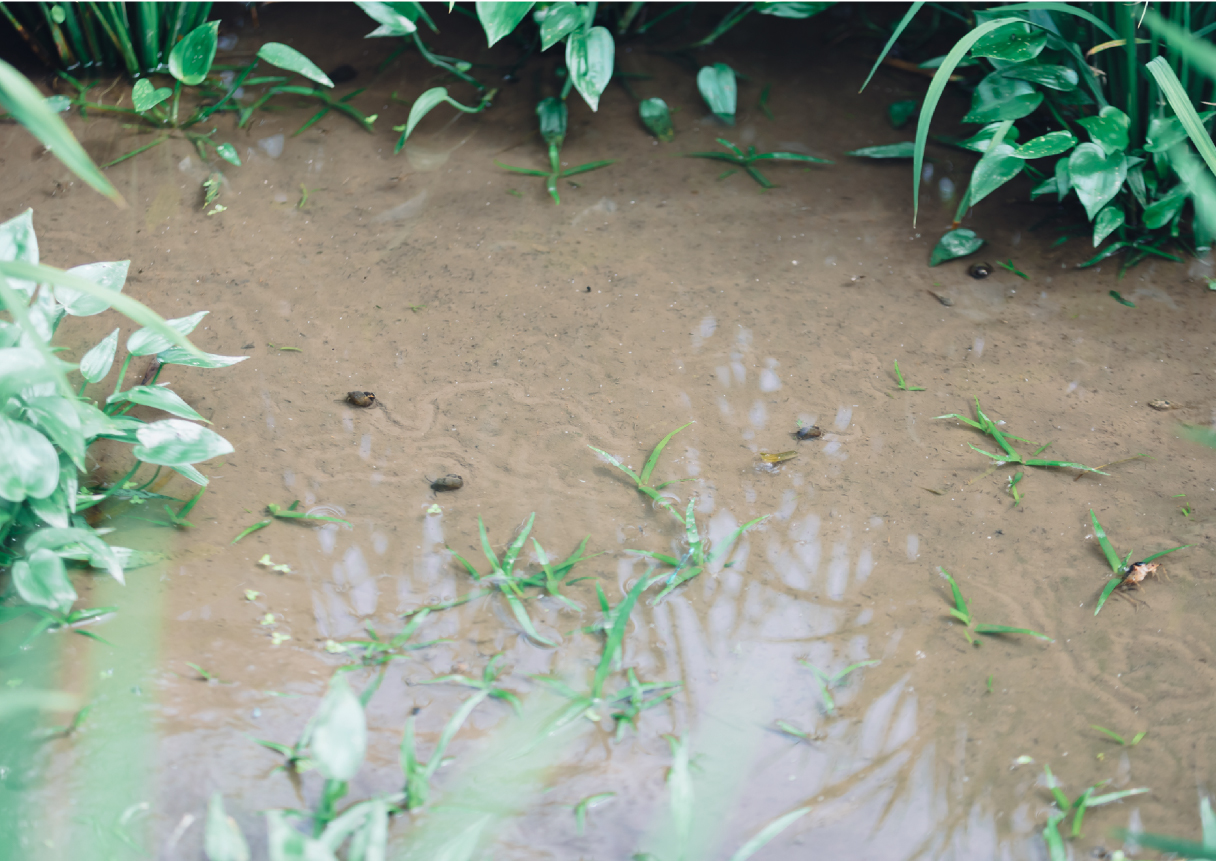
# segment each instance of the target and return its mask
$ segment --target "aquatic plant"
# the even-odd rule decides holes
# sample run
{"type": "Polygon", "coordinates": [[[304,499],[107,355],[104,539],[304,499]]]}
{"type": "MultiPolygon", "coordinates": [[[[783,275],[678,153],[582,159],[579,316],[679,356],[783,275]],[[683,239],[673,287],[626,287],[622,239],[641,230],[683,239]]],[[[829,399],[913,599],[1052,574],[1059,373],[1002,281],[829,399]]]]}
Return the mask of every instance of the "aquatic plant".
{"type": "Polygon", "coordinates": [[[959,586],[953,577],[943,569],[939,569],[941,576],[950,583],[955,606],[949,610],[949,614],[964,625],[963,633],[969,643],[979,646],[980,641],[973,637],[971,633],[991,635],[1014,634],[1026,634],[1050,642],[1054,642],[1051,638],[1044,634],[1025,628],[986,624],[975,622],[968,605],[961,593],[959,586]]]}
{"type": "MultiPolygon", "coordinates": [[[[125,570],[145,564],[150,558],[134,550],[105,543],[84,512],[107,505],[171,498],[150,490],[165,466],[204,487],[209,481],[194,465],[234,450],[225,439],[203,426],[209,422],[158,378],[171,365],[210,368],[226,367],[245,359],[203,353],[185,339],[207,312],[167,321],[122,292],[130,261],[92,263],[64,271],[40,264],[31,210],[0,225],[0,299],[12,320],[0,323],[0,391],[7,403],[0,420],[0,548],[0,565],[11,574],[12,590],[4,597],[3,619],[34,615],[30,638],[51,627],[70,627],[104,612],[100,609],[70,612],[78,596],[67,574],[67,563],[83,563],[105,571],[122,583],[125,570]],[[110,394],[99,402],[83,396],[89,386],[103,382],[113,367],[121,329],[117,328],[72,364],[58,359],[50,342],[63,319],[97,315],[112,307],[143,326],[127,338],[125,358],[110,394]],[[88,448],[102,439],[129,445],[135,461],[125,474],[100,483],[82,484],[88,448]],[[148,368],[135,384],[125,388],[127,368],[135,357],[148,357],[148,368]],[[163,411],[174,418],[147,421],[128,414],[136,405],[163,411]],[[135,480],[145,463],[157,468],[145,481],[135,480]],[[83,380],[75,390],[66,375],[77,371],[83,380]]],[[[183,519],[193,501],[171,516],[183,519]]]]}
{"type": "MultiPolygon", "coordinates": [[[[978,133],[956,145],[982,153],[959,204],[952,231],[938,245],[937,261],[973,251],[954,247],[953,236],[964,213],[1023,172],[1036,180],[1031,199],[1053,194],[1062,202],[1073,193],[1082,205],[1094,248],[1114,240],[1081,266],[1088,266],[1122,252],[1125,269],[1150,256],[1179,260],[1162,248],[1171,242],[1189,250],[1210,244],[1213,232],[1199,224],[1193,226],[1193,246],[1183,234],[1183,207],[1193,183],[1174,167],[1170,152],[1189,137],[1202,153],[1213,148],[1206,127],[1216,112],[1195,113],[1207,84],[1182,52],[1161,40],[1166,29],[1200,38],[1216,28],[1216,8],[1209,4],[1156,4],[1147,38],[1139,38],[1138,10],[1102,3],[1092,9],[1066,3],[1024,3],[976,11],[973,28],[944,56],[922,64],[937,69],[921,108],[913,154],[914,218],[919,205],[920,176],[932,117],[952,74],[965,64],[987,68],[987,74],[973,89],[970,111],[962,120],[982,127],[978,133]],[[1053,166],[1038,168],[1035,161],[1055,157],[1053,166]],[[1022,128],[1034,135],[1019,145],[1022,128]]],[[[895,29],[878,63],[924,4],[916,1],[895,29]]],[[[1075,228],[1066,228],[1066,235],[1079,235],[1075,228]]],[[[1216,154],[1208,163],[1216,170],[1216,154]]]]}
{"type": "Polygon", "coordinates": [[[1129,564],[1133,551],[1129,551],[1126,557],[1121,559],[1115,551],[1104,529],[1099,522],[1092,508],[1090,512],[1095,535],[1114,576],[1107,582],[1100,595],[1094,614],[1096,616],[1106,601],[1116,588],[1129,582],[1137,583],[1144,575],[1134,580],[1131,579],[1132,569],[1150,565],[1155,559],[1178,550],[1189,548],[1194,545],[1182,545],[1152,554],[1134,565],[1129,564]]]}
{"type": "MultiPolygon", "coordinates": [[[[762,161],[789,161],[805,163],[832,164],[830,160],[820,159],[796,153],[784,152],[757,153],[755,146],[749,146],[746,153],[730,142],[718,137],[717,142],[729,151],[724,153],[714,151],[685,153],[683,157],[703,158],[729,162],[740,167],[764,188],[768,189],[777,187],[755,167],[755,163],[762,161]]],[[[725,173],[718,178],[723,178],[730,173],[725,173]]]]}

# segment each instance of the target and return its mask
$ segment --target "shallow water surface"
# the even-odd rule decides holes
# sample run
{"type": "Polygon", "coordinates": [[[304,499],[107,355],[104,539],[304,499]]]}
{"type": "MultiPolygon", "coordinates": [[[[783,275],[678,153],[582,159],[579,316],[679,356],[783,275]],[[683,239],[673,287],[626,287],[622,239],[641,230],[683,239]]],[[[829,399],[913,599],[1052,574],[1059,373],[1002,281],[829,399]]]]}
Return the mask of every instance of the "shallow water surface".
{"type": "MultiPolygon", "coordinates": [[[[168,554],[165,563],[131,573],[126,590],[86,579],[81,604],[118,603],[120,613],[92,629],[116,643],[64,642],[61,683],[99,703],[80,735],[48,746],[45,823],[80,842],[94,804],[129,812],[129,829],[155,858],[200,858],[205,800],[217,789],[262,854],[265,808],[315,805],[321,780],[273,770],[281,759],[251,739],[294,742],[346,655],[332,644],[401,631],[406,613],[477,590],[452,550],[485,572],[478,518],[499,556],[533,511],[533,537],[558,561],[591,536],[566,594],[582,611],[530,592],[526,610],[549,647],[530,638],[499,594],[431,613],[414,641],[443,640],[391,663],[367,711],[372,744],[351,799],[400,789],[396,746],[412,709],[424,756],[471,689],[422,681],[454,672],[478,678],[492,656],[504,655],[500,684],[543,711],[561,702],[532,676],[552,675],[583,691],[602,654],[596,582],[615,607],[650,565],[631,549],[685,556],[685,504],[714,549],[744,523],[767,515],[708,569],[658,603],[638,602],[621,662],[645,682],[682,681],[680,692],[614,737],[611,719],[577,720],[498,793],[507,811],[486,838],[485,858],[622,858],[671,846],[667,736],[689,738],[697,802],[688,857],[725,858],[772,820],[799,807],[809,810],[762,851],[765,858],[1039,858],[1050,802],[1041,767],[1049,764],[1072,798],[1094,783],[1153,791],[1089,813],[1074,855],[1122,845],[1109,832],[1136,822],[1156,832],[1196,835],[1196,789],[1210,785],[1213,745],[1212,453],[1176,438],[1177,421],[1213,422],[1212,295],[1188,266],[1146,262],[1117,282],[1115,267],[1074,268],[1093,251],[1025,228],[1041,217],[1022,189],[986,203],[967,224],[989,240],[983,259],[1015,261],[1029,281],[998,268],[984,281],[967,277],[968,262],[924,265],[954,208],[931,191],[965,182],[970,161],[941,148],[913,229],[907,164],[849,160],[845,150],[901,139],[885,125],[885,103],[921,93],[924,82],[885,69],[859,98],[866,61],[844,47],[762,52],[729,38],[697,60],[729,62],[750,76],[733,130],[706,116],[687,69],[638,45],[619,58],[622,68],[655,76],[634,86],[676,105],[677,142],[659,146],[639,128],[630,96],[611,87],[596,116],[574,100],[563,162],[618,158],[551,202],[538,183],[492,164],[541,165],[530,73],[477,118],[436,109],[397,157],[387,127],[370,136],[333,114],[294,138],[310,107],[259,114],[248,134],[219,124],[246,163],[226,168],[222,215],[204,215],[199,184],[215,168],[177,140],[108,171],[132,207],[119,213],[85,190],[51,194],[71,176],[12,125],[5,128],[1,218],[33,206],[44,261],[59,266],[131,257],[128,292],[168,317],[211,311],[192,339],[206,351],[252,357],[227,371],[174,368],[163,377],[237,447],[235,455],[201,466],[213,481],[188,532],[172,534],[114,510],[123,541],[168,554]],[[1145,453],[1100,475],[1028,467],[1014,508],[1007,467],[987,472],[993,441],[943,414],[973,415],[973,396],[990,416],[1060,459],[1096,466],[1145,453]],[[1170,576],[1092,615],[1109,570],[1092,534],[1091,507],[1123,553],[1197,545],[1163,560],[1170,576]],[[712,149],[714,137],[833,158],[835,165],[772,167],[773,191],[680,152],[712,149]],[[130,714],[148,723],[132,751],[150,752],[152,782],[97,797],[108,735],[130,714]],[[653,474],[681,515],[653,504],[589,445],[640,469],[657,441],[683,424],[653,474]],[[1007,635],[968,644],[940,568],[954,575],[978,622],[1032,628],[1054,641],[1007,635]],[[353,525],[278,522],[231,545],[240,530],[290,501],[353,525]],[[811,665],[830,676],[867,660],[830,690],[836,709],[826,710],[811,665]],[[577,833],[572,806],[599,792],[614,792],[577,833]],[[379,405],[363,410],[343,402],[347,390],[374,391],[379,405]],[[753,107],[761,84],[772,81],[772,122],[753,107]],[[1148,736],[1124,749],[1089,726],[1148,736]],[[798,456],[765,470],[757,455],[791,450],[798,456]],[[460,474],[461,490],[434,493],[431,480],[460,474]],[[899,391],[893,361],[924,391],[899,391]],[[799,425],[819,425],[822,438],[794,440],[799,425]],[[1184,407],[1171,413],[1148,408],[1159,397],[1184,407]],[[189,661],[223,682],[198,681],[189,661]]],[[[388,127],[436,76],[411,53],[375,74],[392,45],[362,38],[371,25],[355,8],[262,8],[260,30],[234,26],[236,57],[264,40],[286,40],[328,68],[348,61],[360,71],[358,105],[388,127]]],[[[474,710],[433,782],[439,810],[495,768],[494,749],[515,732],[510,705],[489,699],[474,710]]],[[[107,161],[140,142],[115,122],[72,120],[94,158],[107,161]]],[[[454,18],[439,47],[450,55],[507,63],[454,18]]],[[[65,324],[60,340],[73,358],[116,324],[108,317],[65,324]]],[[[394,820],[393,841],[406,852],[425,814],[394,820]]],[[[128,465],[102,457],[95,475],[113,478],[128,465]]],[[[361,690],[375,674],[359,668],[349,678],[361,690]]],[[[530,540],[518,564],[539,569],[530,540]]],[[[175,478],[163,492],[193,493],[175,478]]]]}

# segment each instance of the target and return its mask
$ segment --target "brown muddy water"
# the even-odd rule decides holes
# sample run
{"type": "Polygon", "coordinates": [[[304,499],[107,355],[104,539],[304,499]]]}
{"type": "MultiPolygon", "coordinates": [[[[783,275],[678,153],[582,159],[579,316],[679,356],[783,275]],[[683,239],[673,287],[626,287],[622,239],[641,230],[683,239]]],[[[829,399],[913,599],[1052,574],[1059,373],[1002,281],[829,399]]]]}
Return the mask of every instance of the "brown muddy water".
{"type": "MultiPolygon", "coordinates": [[[[13,125],[2,128],[0,219],[33,207],[44,262],[59,266],[130,257],[129,293],[168,317],[211,311],[192,339],[206,351],[252,357],[229,370],[174,368],[164,376],[237,450],[201,468],[213,480],[186,532],[174,533],[112,511],[120,542],[167,554],[163,563],[131,573],[126,589],[81,577],[81,607],[116,602],[120,612],[92,629],[115,645],[62,637],[58,684],[98,704],[78,735],[47,745],[47,781],[27,817],[43,831],[27,857],[79,857],[87,844],[112,857],[201,858],[204,804],[217,789],[264,858],[263,809],[315,805],[320,777],[291,778],[253,737],[293,743],[345,657],[326,642],[400,631],[405,613],[474,589],[445,547],[480,565],[478,517],[499,553],[533,511],[535,538],[557,559],[591,536],[569,596],[583,613],[542,597],[526,606],[553,649],[529,640],[499,596],[431,614],[415,639],[447,639],[392,664],[368,711],[371,745],[350,799],[400,789],[396,757],[405,718],[416,708],[423,757],[469,689],[418,683],[454,671],[477,677],[494,655],[504,655],[503,687],[539,698],[532,674],[555,674],[583,687],[601,653],[595,581],[615,606],[647,567],[631,548],[683,555],[683,528],[587,448],[604,448],[637,469],[660,437],[684,424],[655,470],[713,540],[764,514],[725,559],[659,603],[635,609],[623,659],[644,681],[682,680],[683,690],[613,741],[610,722],[582,721],[534,778],[495,789],[513,810],[478,858],[625,858],[654,847],[668,811],[669,736],[689,735],[699,788],[695,857],[724,858],[781,813],[810,808],[758,858],[1039,859],[1051,799],[1041,769],[1049,764],[1071,798],[1095,783],[1152,791],[1088,813],[1073,857],[1122,846],[1110,831],[1131,825],[1196,838],[1197,792],[1211,787],[1216,745],[1209,730],[1216,686],[1212,636],[1214,454],[1177,438],[1178,421],[1213,422],[1213,301],[1202,263],[1146,262],[1118,281],[1116,265],[1077,270],[1093,249],[1029,227],[1050,209],[1026,203],[1026,186],[1001,190],[966,222],[991,243],[975,259],[927,268],[928,253],[952,217],[940,180],[963,187],[972,159],[937,148],[913,228],[908,164],[850,160],[845,150],[909,138],[886,125],[886,103],[923,94],[925,80],[884,69],[861,97],[866,51],[769,20],[696,55],[697,66],[723,60],[746,74],[736,128],[718,126],[698,98],[692,67],[638,45],[620,44],[619,67],[654,77],[632,85],[675,106],[676,142],[659,145],[638,125],[633,98],[613,85],[595,116],[575,97],[562,161],[619,160],[563,186],[555,207],[540,182],[493,165],[544,166],[533,110],[554,59],[535,59],[480,117],[437,108],[398,156],[391,147],[413,97],[442,80],[411,52],[376,74],[391,40],[362,40],[373,24],[353,7],[263,6],[258,30],[235,9],[223,28],[239,41],[219,62],[240,62],[265,40],[287,41],[327,68],[353,64],[360,109],[380,115],[374,136],[335,114],[291,138],[313,109],[286,100],[241,132],[222,118],[217,139],[236,142],[244,166],[203,163],[188,142],[173,141],[107,171],[132,206],[115,211],[13,125]],[[973,397],[1011,432],[1051,446],[1048,455],[1095,466],[1147,453],[1100,476],[1027,468],[1015,509],[1005,467],[985,476],[991,440],[942,414],[971,414],[973,397]],[[1088,518],[1092,507],[1122,553],[1196,544],[1163,560],[1170,578],[1148,581],[1140,604],[1113,598],[1095,619],[1093,605],[1109,573],[1088,518]],[[771,167],[774,191],[681,152],[713,149],[715,137],[834,159],[833,165],[771,167]],[[1035,628],[1054,640],[999,636],[972,647],[954,619],[942,568],[955,575],[979,622],[1035,628]],[[240,530],[292,501],[349,519],[354,528],[277,522],[232,546],[240,530]],[[825,714],[813,674],[799,659],[831,673],[873,659],[833,691],[839,711],[825,714]],[[224,213],[205,216],[200,182],[222,168],[224,213]],[[151,760],[147,782],[112,785],[119,758],[151,760]],[[967,277],[971,262],[1011,260],[1029,276],[967,277]],[[572,805],[598,792],[616,792],[577,833],[572,805]],[[799,452],[772,472],[757,469],[758,452],[799,452]],[[1147,737],[1123,749],[1089,725],[1147,737]],[[374,391],[377,409],[343,403],[347,390],[374,391]],[[428,480],[453,472],[462,489],[435,494],[428,480]],[[822,427],[822,439],[794,441],[799,422],[822,427]],[[755,106],[763,84],[771,83],[771,121],[755,106]],[[808,743],[774,730],[779,720],[812,734],[808,743]],[[121,812],[139,854],[109,825],[121,812]],[[898,390],[894,360],[922,392],[898,390]],[[198,681],[193,662],[225,683],[198,681]],[[291,574],[258,566],[264,554],[291,574]]],[[[490,699],[474,712],[435,778],[436,804],[451,803],[479,749],[514,725],[509,705],[490,699]]],[[[513,48],[488,49],[464,19],[443,15],[435,49],[479,62],[510,64],[513,48]]],[[[72,127],[99,163],[148,140],[110,119],[72,119],[72,127]]],[[[111,314],[63,327],[60,340],[74,358],[117,324],[111,314]]],[[[394,819],[392,845],[403,852],[426,812],[394,819]]],[[[113,478],[128,465],[102,453],[94,475],[113,478]]],[[[176,477],[163,492],[194,492],[176,477]]]]}

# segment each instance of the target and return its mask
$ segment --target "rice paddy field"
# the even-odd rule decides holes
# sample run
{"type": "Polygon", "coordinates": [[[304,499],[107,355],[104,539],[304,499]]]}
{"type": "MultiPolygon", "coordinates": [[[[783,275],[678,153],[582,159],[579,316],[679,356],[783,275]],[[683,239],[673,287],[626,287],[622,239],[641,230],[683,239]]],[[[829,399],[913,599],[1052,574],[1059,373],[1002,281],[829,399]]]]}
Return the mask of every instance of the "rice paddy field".
{"type": "MultiPolygon", "coordinates": [[[[126,577],[73,576],[82,606],[119,609],[82,628],[107,641],[53,632],[9,668],[9,689],[39,673],[92,706],[77,729],[28,744],[0,790],[25,858],[238,859],[203,841],[214,792],[259,858],[330,858],[282,836],[309,820],[265,811],[335,811],[407,790],[414,807],[387,820],[389,858],[741,859],[754,837],[757,859],[1040,859],[1058,799],[1125,793],[1058,823],[1067,858],[1158,857],[1115,834],[1127,828],[1200,839],[1199,803],[1216,767],[1213,514],[1216,510],[1214,451],[1179,438],[1178,424],[1216,421],[1211,262],[1149,259],[1120,277],[1117,264],[1078,269],[1093,247],[1032,226],[1054,209],[1016,180],[963,222],[990,242],[971,258],[927,266],[977,156],[930,143],[914,228],[909,161],[852,159],[846,151],[908,139],[888,124],[886,105],[923,94],[925,78],[885,65],[858,96],[874,55],[816,29],[765,17],[687,59],[619,41],[617,71],[639,76],[605,90],[596,113],[572,98],[562,166],[612,159],[612,165],[559,181],[556,206],[539,179],[497,166],[547,167],[534,109],[557,60],[543,53],[501,86],[491,109],[469,116],[440,105],[392,152],[411,100],[441,78],[415,51],[397,56],[353,4],[278,4],[222,7],[220,63],[241,63],[265,40],[290,44],[326,70],[349,66],[353,106],[378,117],[372,134],[335,110],[295,136],[317,107],[283,97],[243,129],[216,122],[243,162],[232,168],[176,138],[106,170],[130,208],[108,206],[14,123],[0,125],[0,221],[33,207],[42,261],[57,266],[130,258],[126,292],[168,318],[209,310],[190,338],[206,352],[250,358],[222,371],[175,366],[161,374],[236,450],[198,466],[211,482],[181,530],[163,526],[159,501],[108,507],[94,524],[158,560],[126,577]],[[296,744],[333,685],[366,693],[366,755],[339,795],[296,744]],[[741,73],[737,124],[723,127],[697,95],[696,66],[725,61],[741,73]],[[765,164],[769,190],[728,164],[680,155],[719,148],[716,140],[832,161],[765,164]],[[1094,612],[1112,573],[1098,535],[1131,562],[1182,544],[1133,590],[1118,589],[1094,612]],[[658,142],[638,122],[636,98],[656,95],[672,106],[675,141],[658,142]],[[222,168],[219,213],[202,183],[222,168]],[[994,460],[1006,444],[1022,459],[1102,470],[994,460]]],[[[489,49],[475,21],[444,14],[431,49],[506,70],[518,54],[507,41],[489,49]]],[[[114,118],[70,116],[69,126],[100,165],[151,139],[114,118]]],[[[71,362],[118,324],[114,315],[65,322],[57,338],[71,362]]],[[[114,482],[131,466],[126,450],[91,449],[90,478],[114,482]]],[[[967,97],[948,90],[936,123],[954,133],[967,97]]],[[[184,501],[196,489],[175,473],[151,488],[184,501]]],[[[358,720],[330,722],[331,745],[358,734],[358,720]]]]}

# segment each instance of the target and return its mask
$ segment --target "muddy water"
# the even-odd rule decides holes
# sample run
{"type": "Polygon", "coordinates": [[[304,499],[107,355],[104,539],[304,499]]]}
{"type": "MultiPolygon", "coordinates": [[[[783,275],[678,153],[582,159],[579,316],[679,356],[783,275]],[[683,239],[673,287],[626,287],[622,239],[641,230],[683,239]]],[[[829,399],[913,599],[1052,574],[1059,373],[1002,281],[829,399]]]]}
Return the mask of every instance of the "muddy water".
{"type": "MultiPolygon", "coordinates": [[[[1071,797],[1095,782],[1153,792],[1089,813],[1075,856],[1121,845],[1108,832],[1135,823],[1160,832],[1197,835],[1196,792],[1212,783],[1212,580],[1213,454],[1176,438],[1177,421],[1213,421],[1212,298],[1198,264],[1145,263],[1118,282],[1114,266],[1076,270],[1092,249],[1027,229],[1046,211],[1004,188],[967,222],[989,241],[984,260],[1013,260],[1028,281],[999,268],[984,281],[967,277],[967,264],[924,265],[951,214],[940,180],[964,186],[970,159],[938,149],[914,229],[907,164],[851,161],[845,150],[904,138],[884,125],[885,104],[922,93],[924,81],[883,70],[864,96],[853,95],[866,70],[857,49],[782,42],[782,26],[757,24],[782,50],[729,39],[696,62],[726,61],[747,74],[738,126],[726,130],[705,115],[690,69],[637,45],[619,58],[622,69],[654,76],[633,86],[676,107],[677,142],[660,146],[638,127],[633,99],[613,86],[595,116],[574,98],[563,162],[619,159],[562,187],[555,207],[537,181],[493,165],[544,166],[532,112],[549,58],[536,59],[481,117],[435,110],[399,156],[391,152],[405,104],[440,79],[411,53],[374,74],[392,48],[356,10],[274,4],[261,10],[261,30],[235,25],[234,62],[268,39],[286,40],[325,66],[355,65],[361,110],[381,114],[374,136],[333,115],[291,138],[312,111],[287,100],[243,133],[221,119],[218,139],[237,143],[244,166],[224,167],[223,214],[203,214],[200,183],[215,168],[177,140],[108,171],[132,208],[111,210],[15,128],[4,129],[2,217],[33,207],[44,261],[60,266],[131,257],[128,292],[169,317],[209,309],[193,340],[206,351],[252,357],[230,370],[172,369],[164,378],[237,447],[235,455],[202,466],[213,481],[187,532],[175,534],[113,511],[123,542],[168,554],[165,563],[132,573],[126,591],[81,582],[84,606],[112,600],[125,609],[95,629],[127,656],[81,640],[64,644],[62,685],[98,699],[97,734],[125,704],[147,718],[156,778],[110,805],[146,804],[131,829],[157,858],[200,858],[205,799],[217,788],[262,853],[262,809],[316,803],[316,773],[294,783],[250,737],[294,742],[343,657],[325,643],[401,630],[401,614],[475,589],[445,547],[480,565],[479,517],[499,554],[533,511],[535,538],[558,559],[590,535],[581,581],[565,590],[582,614],[548,598],[527,602],[537,628],[557,649],[530,641],[501,598],[482,598],[427,618],[416,640],[446,639],[392,664],[369,709],[370,761],[351,788],[353,799],[398,788],[397,743],[413,708],[425,757],[468,689],[418,683],[454,671],[478,677],[492,655],[504,654],[504,687],[539,698],[532,674],[553,674],[584,686],[600,656],[595,581],[615,606],[648,566],[631,549],[683,555],[683,528],[587,448],[603,448],[638,469],[657,440],[684,423],[654,474],[683,505],[690,497],[710,542],[765,514],[727,556],[662,602],[636,609],[623,660],[645,681],[682,680],[684,689],[613,743],[610,726],[584,722],[491,844],[498,858],[620,858],[662,845],[670,735],[690,735],[701,791],[696,833],[705,857],[725,857],[771,820],[801,806],[810,810],[764,851],[771,858],[1038,858],[1050,800],[1040,768],[1049,763],[1071,797]],[[986,476],[988,439],[941,414],[970,413],[972,400],[1059,459],[1099,465],[1146,453],[1099,476],[1027,468],[1015,509],[1003,468],[986,476]],[[1092,614],[1108,570],[1088,522],[1092,507],[1122,553],[1197,544],[1164,560],[1170,577],[1092,614]],[[680,152],[712,149],[715,137],[834,159],[832,166],[772,166],[773,191],[680,152]],[[1032,628],[1053,637],[965,639],[938,568],[955,575],[979,622],[1032,628]],[[292,499],[353,527],[277,522],[232,546],[239,531],[292,499]],[[833,690],[838,712],[825,715],[813,674],[800,660],[831,673],[874,659],[833,690]],[[616,792],[578,835],[570,807],[597,792],[616,792]],[[1088,727],[1149,735],[1125,750],[1088,727]],[[758,452],[799,452],[772,472],[757,469],[758,452]],[[464,488],[436,495],[428,480],[458,473],[464,488]],[[344,404],[347,390],[374,391],[376,409],[344,404]],[[105,668],[137,666],[131,686],[107,680],[105,668]],[[773,730],[780,719],[814,736],[803,742],[773,730]],[[822,439],[794,441],[799,423],[821,426],[822,439]],[[754,105],[771,81],[771,122],[754,105]],[[920,392],[897,390],[894,360],[920,392]],[[228,684],[198,682],[191,661],[228,684]],[[265,554],[289,575],[257,565],[265,554]]],[[[54,743],[45,816],[66,834],[88,813],[87,726],[77,742],[54,743]]],[[[511,724],[510,706],[492,699],[477,708],[434,781],[440,800],[478,744],[511,724]]],[[[73,120],[73,128],[100,162],[143,142],[113,122],[73,120]]],[[[459,18],[447,20],[437,49],[481,62],[512,62],[511,48],[486,52],[459,18]]],[[[109,318],[65,324],[63,341],[74,357],[116,324],[109,318]]],[[[126,470],[119,458],[101,457],[98,476],[126,470]]],[[[408,846],[411,824],[400,820],[393,840],[408,846]]]]}

